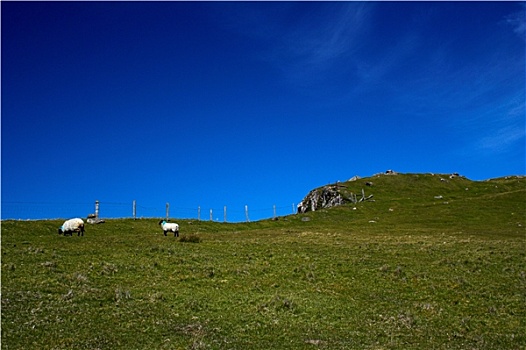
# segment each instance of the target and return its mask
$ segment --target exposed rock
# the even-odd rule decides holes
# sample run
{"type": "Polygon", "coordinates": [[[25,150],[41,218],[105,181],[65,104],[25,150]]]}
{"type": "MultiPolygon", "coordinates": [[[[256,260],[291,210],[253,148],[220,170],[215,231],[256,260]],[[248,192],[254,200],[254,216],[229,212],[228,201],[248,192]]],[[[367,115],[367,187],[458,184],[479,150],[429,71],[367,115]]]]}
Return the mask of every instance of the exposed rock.
{"type": "Polygon", "coordinates": [[[88,218],[87,221],[87,223],[92,224],[98,224],[105,223],[105,220],[104,219],[94,218],[88,218]]]}
{"type": "Polygon", "coordinates": [[[298,204],[298,213],[304,213],[310,211],[315,211],[319,209],[323,209],[341,205],[344,204],[345,200],[338,190],[336,186],[324,186],[324,187],[313,190],[298,204]]]}
{"type": "Polygon", "coordinates": [[[87,223],[92,224],[96,224],[105,223],[105,220],[101,219],[98,218],[96,214],[89,214],[87,217],[87,223]]]}
{"type": "Polygon", "coordinates": [[[360,176],[356,175],[354,176],[347,181],[356,181],[360,179],[360,176]]]}
{"type": "Polygon", "coordinates": [[[399,173],[393,170],[389,169],[385,171],[386,172],[374,174],[373,176],[377,177],[385,175],[398,175],[399,173]]]}

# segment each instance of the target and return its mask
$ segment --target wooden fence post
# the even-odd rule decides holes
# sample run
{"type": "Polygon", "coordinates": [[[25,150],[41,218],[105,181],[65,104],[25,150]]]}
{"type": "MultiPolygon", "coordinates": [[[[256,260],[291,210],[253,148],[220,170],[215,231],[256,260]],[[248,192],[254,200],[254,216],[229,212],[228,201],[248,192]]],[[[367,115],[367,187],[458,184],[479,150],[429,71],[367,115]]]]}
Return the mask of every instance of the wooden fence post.
{"type": "Polygon", "coordinates": [[[98,219],[99,215],[99,202],[97,199],[95,202],[95,218],[98,219]]]}
{"type": "Polygon", "coordinates": [[[136,220],[136,200],[133,200],[132,209],[132,211],[133,219],[136,220]]]}
{"type": "Polygon", "coordinates": [[[169,204],[167,201],[166,206],[166,220],[170,219],[169,218],[169,204]]]}

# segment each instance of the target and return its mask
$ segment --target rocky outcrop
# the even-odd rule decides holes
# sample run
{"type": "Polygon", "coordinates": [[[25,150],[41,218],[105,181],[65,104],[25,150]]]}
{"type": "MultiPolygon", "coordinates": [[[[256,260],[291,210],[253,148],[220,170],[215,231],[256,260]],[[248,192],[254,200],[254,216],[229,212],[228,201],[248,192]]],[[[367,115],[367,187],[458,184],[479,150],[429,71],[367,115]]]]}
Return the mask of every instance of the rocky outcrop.
{"type": "Polygon", "coordinates": [[[98,218],[96,214],[89,214],[87,218],[87,223],[92,224],[96,224],[105,223],[105,220],[101,219],[98,218]]]}
{"type": "Polygon", "coordinates": [[[374,174],[373,176],[378,177],[378,176],[387,175],[398,175],[399,173],[393,170],[389,169],[385,171],[386,172],[374,174]]]}
{"type": "Polygon", "coordinates": [[[341,205],[345,203],[345,199],[338,190],[337,186],[331,185],[333,186],[326,186],[311,191],[307,195],[298,205],[298,213],[305,213],[309,211],[314,211],[341,205]]]}

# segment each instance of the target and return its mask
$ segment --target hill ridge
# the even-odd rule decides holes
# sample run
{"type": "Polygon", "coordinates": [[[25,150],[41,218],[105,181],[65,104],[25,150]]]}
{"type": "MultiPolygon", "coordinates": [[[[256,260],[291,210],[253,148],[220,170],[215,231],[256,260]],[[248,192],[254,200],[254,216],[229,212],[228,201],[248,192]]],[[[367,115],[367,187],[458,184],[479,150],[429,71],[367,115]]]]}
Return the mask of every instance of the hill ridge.
{"type": "Polygon", "coordinates": [[[409,228],[444,227],[460,225],[472,231],[496,232],[500,230],[509,231],[515,234],[523,234],[526,208],[526,177],[511,176],[481,181],[471,180],[463,176],[456,176],[445,178],[444,174],[398,173],[394,175],[379,175],[321,186],[310,191],[298,206],[298,214],[312,216],[319,212],[323,212],[325,216],[339,221],[346,220],[350,224],[361,224],[373,221],[378,224],[399,228],[409,228]]]}

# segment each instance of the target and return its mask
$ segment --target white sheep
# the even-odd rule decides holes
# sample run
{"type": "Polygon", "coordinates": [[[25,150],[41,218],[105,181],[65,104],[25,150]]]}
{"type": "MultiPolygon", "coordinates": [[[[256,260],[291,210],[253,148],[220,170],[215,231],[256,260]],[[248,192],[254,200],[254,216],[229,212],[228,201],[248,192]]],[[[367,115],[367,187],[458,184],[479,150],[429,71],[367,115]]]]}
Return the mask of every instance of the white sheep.
{"type": "Polygon", "coordinates": [[[164,235],[167,236],[167,232],[174,232],[174,237],[178,237],[179,235],[179,225],[176,223],[167,223],[166,220],[160,220],[159,223],[161,225],[164,232],[164,235]]]}
{"type": "Polygon", "coordinates": [[[60,234],[64,234],[64,236],[68,234],[72,237],[73,232],[77,232],[79,237],[81,235],[83,236],[85,231],[84,230],[84,222],[82,219],[78,218],[74,218],[65,221],[62,226],[58,229],[58,233],[60,234]]]}

